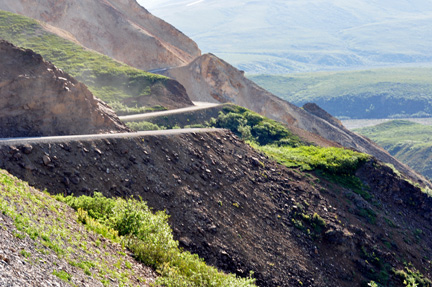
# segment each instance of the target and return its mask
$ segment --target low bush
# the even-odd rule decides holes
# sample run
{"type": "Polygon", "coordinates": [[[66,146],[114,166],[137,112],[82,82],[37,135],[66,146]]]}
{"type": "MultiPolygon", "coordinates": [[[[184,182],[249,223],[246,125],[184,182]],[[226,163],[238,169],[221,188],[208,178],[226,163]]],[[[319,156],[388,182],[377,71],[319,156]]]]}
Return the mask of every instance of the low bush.
{"type": "MultiPolygon", "coordinates": [[[[161,276],[156,283],[163,286],[254,286],[255,279],[249,278],[243,279],[220,272],[215,268],[206,265],[204,261],[196,255],[179,250],[178,242],[173,239],[172,231],[168,223],[168,215],[161,211],[153,213],[144,201],[132,199],[109,199],[97,193],[92,197],[87,196],[75,197],[71,196],[65,197],[59,195],[55,197],[59,200],[65,202],[81,214],[80,219],[84,222],[88,222],[88,216],[107,228],[103,230],[115,230],[120,237],[123,244],[132,251],[138,260],[156,269],[161,276]]],[[[98,227],[95,231],[101,230],[99,225],[98,227]]]]}
{"type": "Polygon", "coordinates": [[[252,141],[257,143],[260,145],[264,145],[273,143],[285,146],[297,146],[302,145],[301,140],[290,132],[285,126],[278,122],[269,119],[247,109],[239,106],[232,105],[228,105],[220,112],[218,118],[210,120],[209,126],[228,129],[243,139],[252,141]]]}

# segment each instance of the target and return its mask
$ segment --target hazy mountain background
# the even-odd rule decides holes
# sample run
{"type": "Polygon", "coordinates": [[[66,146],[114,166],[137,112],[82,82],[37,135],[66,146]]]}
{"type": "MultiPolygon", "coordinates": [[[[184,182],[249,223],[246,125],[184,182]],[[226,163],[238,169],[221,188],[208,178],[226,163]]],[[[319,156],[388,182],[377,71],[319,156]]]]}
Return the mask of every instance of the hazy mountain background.
{"type": "Polygon", "coordinates": [[[385,0],[354,0],[350,1],[332,0],[279,0],[265,1],[243,0],[238,1],[218,0],[164,0],[160,1],[150,0],[137,1],[152,13],[172,24],[196,41],[204,52],[211,52],[248,73],[263,74],[273,74],[327,70],[361,69],[386,66],[423,65],[432,62],[430,50],[432,43],[432,0],[399,0],[395,1],[385,0]]]}

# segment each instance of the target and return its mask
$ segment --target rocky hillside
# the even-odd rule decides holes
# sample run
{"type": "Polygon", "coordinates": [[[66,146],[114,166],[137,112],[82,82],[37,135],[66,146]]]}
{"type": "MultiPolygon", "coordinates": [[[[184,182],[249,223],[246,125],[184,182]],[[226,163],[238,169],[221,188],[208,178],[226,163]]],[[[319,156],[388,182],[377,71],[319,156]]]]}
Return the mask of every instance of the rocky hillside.
{"type": "Polygon", "coordinates": [[[0,286],[98,286],[117,286],[139,282],[140,286],[148,286],[155,281],[156,275],[152,269],[137,262],[129,251],[118,243],[108,240],[101,235],[87,228],[79,222],[77,214],[72,208],[29,186],[1,169],[0,177],[0,286]]]}
{"type": "Polygon", "coordinates": [[[113,111],[105,104],[93,96],[86,86],[78,82],[73,78],[46,61],[39,55],[30,50],[20,49],[5,41],[0,41],[0,137],[17,137],[38,136],[84,134],[126,131],[127,129],[119,120],[113,111]]]}
{"type": "MultiPolygon", "coordinates": [[[[141,198],[157,211],[166,210],[173,233],[181,248],[204,258],[206,262],[224,271],[244,277],[254,276],[257,285],[265,287],[288,286],[404,286],[405,282],[430,287],[432,275],[429,267],[432,259],[432,201],[428,194],[427,182],[366,139],[348,131],[333,117],[314,104],[306,105],[301,109],[272,95],[246,79],[242,72],[211,55],[204,55],[182,67],[169,69],[168,73],[179,73],[175,77],[190,85],[189,90],[215,102],[237,102],[283,122],[298,134],[331,144],[330,140],[382,157],[407,173],[409,179],[372,157],[340,149],[325,149],[305,144],[299,140],[278,150],[296,152],[302,156],[295,159],[300,164],[292,165],[279,154],[267,150],[278,147],[252,145],[268,154],[260,153],[227,130],[199,131],[173,135],[166,134],[85,140],[61,139],[19,142],[0,141],[0,167],[35,187],[53,194],[72,195],[93,195],[97,192],[127,203],[122,219],[116,226],[127,239],[121,242],[137,252],[134,257],[150,264],[161,277],[184,270],[193,278],[208,273],[202,269],[193,269],[179,261],[174,265],[164,260],[175,254],[177,259],[188,257],[172,252],[171,247],[156,247],[150,260],[143,251],[151,244],[138,244],[137,240],[145,238],[151,243],[160,241],[152,232],[159,224],[136,229],[130,219],[139,214],[139,205],[121,198],[141,198]],[[268,156],[275,156],[283,165],[277,163],[268,156]]],[[[53,91],[53,87],[62,87],[62,97],[80,84],[29,50],[20,50],[8,44],[20,56],[21,61],[42,64],[28,67],[13,78],[29,87],[21,93],[53,91]],[[41,91],[39,78],[51,78],[41,91]]],[[[2,217],[10,227],[23,228],[22,216],[63,208],[50,200],[34,200],[39,204],[23,204],[35,198],[33,193],[21,200],[0,188],[2,217]]],[[[54,220],[34,220],[52,233],[51,237],[33,227],[37,232],[15,233],[20,237],[47,245],[50,249],[65,250],[70,257],[76,255],[65,245],[62,234],[67,234],[65,218],[74,218],[71,210],[68,217],[59,212],[54,220]],[[61,227],[48,229],[53,221],[62,223],[61,227]]],[[[245,120],[255,124],[249,133],[271,134],[277,127],[268,121],[261,123],[263,117],[244,111],[244,115],[228,114],[220,117],[246,132],[245,120]]],[[[107,234],[117,234],[112,230],[100,227],[119,210],[111,206],[112,215],[105,217],[103,206],[86,203],[89,211],[77,209],[82,222],[92,222],[94,228],[107,234]]],[[[98,272],[105,285],[120,285],[120,278],[98,272]]],[[[15,192],[22,184],[15,183],[7,176],[0,184],[15,192]]],[[[55,271],[67,281],[72,280],[66,275],[77,271],[68,266],[55,271]]],[[[10,264],[2,258],[16,258],[14,251],[1,252],[0,264],[10,264]]],[[[38,105],[32,102],[33,95],[27,93],[25,107],[31,110],[38,105]]],[[[48,1],[50,8],[67,8],[64,2],[48,1]]],[[[160,285],[175,286],[185,284],[180,275],[176,281],[160,285]]],[[[20,254],[25,257],[31,252],[46,251],[38,245],[38,249],[23,250],[20,254]]],[[[79,237],[74,245],[97,245],[79,237]]],[[[56,119],[49,115],[44,123],[56,126],[56,119]]],[[[84,264],[82,268],[85,275],[96,266],[84,264]]],[[[12,82],[3,82],[4,72],[0,87],[14,87],[12,82]]],[[[120,10],[127,1],[117,0],[115,7],[120,10]]],[[[103,272],[113,271],[111,267],[102,264],[103,272]]],[[[50,19],[63,12],[51,10],[50,19]]],[[[8,56],[2,63],[13,62],[14,57],[8,56]]],[[[18,114],[27,123],[27,112],[18,114]]],[[[219,283],[220,286],[241,286],[245,285],[219,283]]],[[[206,281],[202,280],[192,286],[204,286],[206,281]]],[[[22,104],[10,110],[20,112],[22,104]]],[[[170,246],[177,247],[177,242],[170,240],[170,246]]],[[[3,238],[10,238],[10,233],[2,233],[3,238]]],[[[112,8],[111,1],[104,1],[105,5],[112,8]]],[[[28,2],[20,1],[30,11],[28,2]]],[[[123,266],[120,259],[113,266],[123,266]]],[[[77,227],[72,234],[80,234],[77,227]]],[[[24,266],[25,273],[31,268],[24,266]]],[[[100,240],[99,245],[106,247],[100,240]]]]}
{"type": "Polygon", "coordinates": [[[70,37],[89,48],[128,64],[144,70],[175,66],[185,64],[200,55],[200,51],[195,43],[176,29],[162,20],[152,15],[133,0],[98,0],[94,1],[80,0],[42,0],[34,1],[20,0],[16,1],[0,0],[0,9],[24,15],[44,22],[56,27],[67,31],[68,33],[58,31],[61,36],[70,37]]]}
{"type": "Polygon", "coordinates": [[[157,210],[166,210],[171,216],[169,221],[182,247],[201,256],[209,263],[223,270],[246,277],[252,270],[259,286],[363,286],[372,280],[384,286],[403,286],[404,278],[421,278],[417,270],[431,279],[428,267],[432,252],[432,228],[430,224],[432,201],[419,189],[401,179],[390,169],[373,160],[366,162],[351,176],[340,174],[324,174],[318,171],[307,172],[278,165],[225,131],[169,136],[149,136],[136,138],[83,141],[68,141],[9,146],[3,143],[0,148],[0,167],[41,189],[47,188],[50,193],[88,195],[97,190],[108,196],[141,197],[157,210]],[[50,157],[51,163],[44,164],[42,157],[50,157]]]}

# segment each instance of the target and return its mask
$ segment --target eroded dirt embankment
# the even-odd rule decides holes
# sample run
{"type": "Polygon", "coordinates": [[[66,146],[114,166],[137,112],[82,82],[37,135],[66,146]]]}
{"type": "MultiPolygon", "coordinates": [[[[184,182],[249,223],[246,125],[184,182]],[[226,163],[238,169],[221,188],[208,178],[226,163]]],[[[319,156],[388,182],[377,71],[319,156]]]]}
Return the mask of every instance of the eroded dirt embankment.
{"type": "MultiPolygon", "coordinates": [[[[376,176],[376,187],[371,180],[371,186],[378,188],[381,181],[390,196],[380,199],[385,204],[388,216],[396,227],[390,229],[382,215],[383,211],[348,189],[341,188],[313,176],[280,166],[254,151],[226,130],[209,133],[86,141],[76,141],[16,146],[0,145],[0,167],[42,189],[47,188],[50,193],[81,194],[90,194],[97,190],[109,196],[139,196],[156,210],[166,210],[171,216],[170,221],[176,238],[184,248],[200,255],[209,263],[229,272],[245,276],[253,270],[260,286],[356,286],[370,279],[368,261],[364,257],[364,251],[373,252],[396,268],[403,268],[403,262],[392,255],[392,251],[385,249],[384,239],[395,244],[398,256],[423,271],[422,253],[432,254],[431,242],[432,234],[426,215],[431,203],[411,196],[411,202],[404,202],[405,198],[395,196],[406,189],[415,194],[416,190],[408,185],[403,185],[395,178],[387,183],[379,178],[389,177],[390,170],[376,176]],[[302,215],[312,216],[316,212],[326,223],[326,227],[317,232],[302,215]],[[422,245],[405,243],[403,236],[412,241],[411,230],[422,228],[422,245]],[[374,210],[379,215],[371,222],[359,212],[368,209],[374,210]],[[424,204],[424,209],[415,214],[413,204],[424,204]],[[406,225],[407,215],[412,217],[406,225]],[[402,229],[407,235],[400,234],[402,229]]],[[[363,172],[367,175],[376,166],[371,165],[363,172]]],[[[391,279],[395,286],[402,286],[402,282],[391,279]]]]}
{"type": "Polygon", "coordinates": [[[0,40],[0,137],[50,136],[55,135],[87,134],[128,131],[129,129],[121,123],[114,111],[103,102],[93,96],[86,86],[42,58],[42,56],[32,51],[19,48],[5,41],[0,40]]]}

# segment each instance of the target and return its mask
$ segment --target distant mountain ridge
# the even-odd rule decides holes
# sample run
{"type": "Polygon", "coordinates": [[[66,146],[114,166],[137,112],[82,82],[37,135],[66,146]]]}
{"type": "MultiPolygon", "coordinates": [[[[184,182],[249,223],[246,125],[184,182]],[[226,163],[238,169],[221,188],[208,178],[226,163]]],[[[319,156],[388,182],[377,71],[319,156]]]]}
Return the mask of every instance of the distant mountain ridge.
{"type": "Polygon", "coordinates": [[[429,52],[432,45],[432,0],[367,1],[363,0],[347,1],[332,0],[328,1],[284,1],[280,0],[266,1],[255,1],[251,0],[241,1],[213,0],[197,1],[193,0],[183,1],[166,0],[162,1],[139,0],[149,11],[180,29],[197,42],[203,51],[210,51],[238,68],[250,73],[271,73],[275,74],[292,72],[326,70],[354,69],[412,64],[431,63],[432,57],[429,52]]]}
{"type": "Polygon", "coordinates": [[[0,9],[33,18],[67,31],[84,46],[128,64],[144,70],[167,67],[185,64],[201,54],[196,44],[182,33],[164,21],[152,15],[134,0],[94,0],[90,1],[84,0],[71,1],[63,0],[39,0],[31,5],[28,1],[21,0],[17,1],[0,0],[0,9]],[[136,55],[131,59],[130,54],[136,55]]]}

